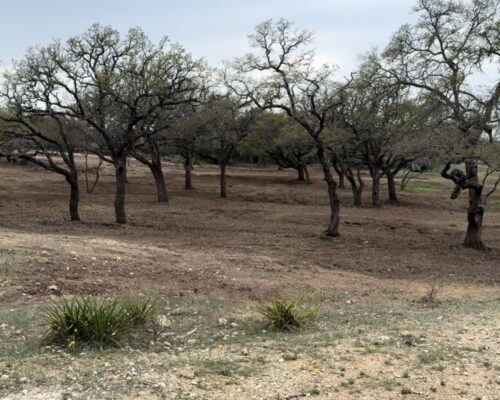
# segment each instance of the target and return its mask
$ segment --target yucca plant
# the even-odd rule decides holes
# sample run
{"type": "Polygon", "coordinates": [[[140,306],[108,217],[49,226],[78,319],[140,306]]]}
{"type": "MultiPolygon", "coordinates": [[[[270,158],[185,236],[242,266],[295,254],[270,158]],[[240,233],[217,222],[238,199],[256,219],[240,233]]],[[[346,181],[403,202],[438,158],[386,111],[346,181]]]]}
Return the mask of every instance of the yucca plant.
{"type": "Polygon", "coordinates": [[[134,300],[127,302],[124,306],[126,312],[131,323],[135,327],[146,327],[149,323],[153,322],[155,318],[158,311],[158,304],[150,299],[144,301],[134,300]]]}
{"type": "Polygon", "coordinates": [[[64,299],[61,303],[57,303],[44,314],[44,323],[47,327],[45,338],[46,343],[70,347],[85,346],[93,348],[117,347],[132,333],[133,329],[146,325],[148,319],[153,318],[152,306],[149,300],[142,303],[122,303],[115,300],[101,300],[82,297],[69,300],[64,299]]]}
{"type": "Polygon", "coordinates": [[[300,328],[308,320],[316,316],[319,310],[319,306],[311,302],[312,296],[310,293],[305,293],[291,300],[287,300],[278,298],[274,299],[270,304],[260,307],[258,310],[268,324],[273,328],[282,331],[287,331],[300,328]]]}

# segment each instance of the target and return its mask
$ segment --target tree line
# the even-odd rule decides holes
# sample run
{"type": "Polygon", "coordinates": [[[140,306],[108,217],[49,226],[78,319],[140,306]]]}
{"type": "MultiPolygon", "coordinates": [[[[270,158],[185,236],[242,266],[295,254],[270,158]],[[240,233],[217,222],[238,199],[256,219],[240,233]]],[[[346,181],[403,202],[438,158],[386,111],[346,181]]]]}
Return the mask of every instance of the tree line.
{"type": "Polygon", "coordinates": [[[469,197],[465,246],[484,250],[481,235],[485,205],[499,183],[500,157],[499,127],[500,0],[475,0],[465,3],[459,1],[419,0],[415,8],[418,22],[400,27],[383,51],[373,50],[364,56],[359,66],[349,77],[337,78],[333,66],[318,66],[314,53],[313,34],[284,19],[260,23],[249,37],[252,52],[225,64],[223,69],[212,68],[202,59],[195,59],[184,47],[165,38],[154,44],[138,27],[123,35],[111,27],[96,24],[80,35],[31,49],[2,76],[0,94],[0,155],[12,160],[23,160],[64,176],[70,188],[69,212],[71,221],[79,221],[80,180],[75,154],[97,155],[101,163],[112,164],[115,174],[115,220],[122,225],[127,222],[125,203],[128,159],[133,158],[148,167],[155,180],[158,202],[168,202],[167,184],[162,168],[162,157],[175,154],[183,159],[186,191],[194,189],[191,174],[195,158],[218,164],[220,171],[220,196],[227,197],[226,168],[236,160],[272,161],[282,168],[295,168],[299,181],[310,182],[308,164],[320,163],[329,199],[330,216],[325,235],[339,236],[340,208],[338,189],[347,183],[351,186],[353,205],[360,206],[365,183],[361,171],[368,171],[371,181],[371,204],[376,207],[381,206],[380,181],[386,177],[390,202],[398,202],[395,176],[405,169],[405,180],[410,178],[409,172],[421,170],[431,164],[442,165],[441,176],[454,182],[453,199],[466,189],[469,197]]]}

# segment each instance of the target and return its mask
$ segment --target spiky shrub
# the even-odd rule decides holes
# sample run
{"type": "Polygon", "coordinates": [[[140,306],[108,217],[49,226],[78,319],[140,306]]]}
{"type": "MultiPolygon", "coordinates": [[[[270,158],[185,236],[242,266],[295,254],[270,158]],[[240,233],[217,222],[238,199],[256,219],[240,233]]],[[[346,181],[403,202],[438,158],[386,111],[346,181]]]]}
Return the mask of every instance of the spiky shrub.
{"type": "Polygon", "coordinates": [[[137,327],[144,327],[153,316],[152,308],[148,299],[142,304],[129,305],[133,303],[123,303],[116,300],[102,300],[82,297],[69,300],[64,299],[61,303],[57,303],[47,311],[44,317],[44,322],[47,327],[45,338],[46,343],[70,347],[84,346],[92,348],[117,347],[134,332],[137,327]]]}
{"type": "Polygon", "coordinates": [[[144,328],[151,324],[155,319],[158,312],[158,304],[150,299],[140,301],[142,300],[135,300],[129,301],[125,303],[124,308],[133,327],[136,328],[144,328]]]}
{"type": "Polygon", "coordinates": [[[262,306],[258,310],[268,325],[274,329],[282,331],[288,331],[302,327],[307,321],[315,317],[319,311],[319,306],[311,301],[312,297],[310,293],[306,293],[291,300],[287,300],[278,298],[272,300],[270,304],[262,306]]]}

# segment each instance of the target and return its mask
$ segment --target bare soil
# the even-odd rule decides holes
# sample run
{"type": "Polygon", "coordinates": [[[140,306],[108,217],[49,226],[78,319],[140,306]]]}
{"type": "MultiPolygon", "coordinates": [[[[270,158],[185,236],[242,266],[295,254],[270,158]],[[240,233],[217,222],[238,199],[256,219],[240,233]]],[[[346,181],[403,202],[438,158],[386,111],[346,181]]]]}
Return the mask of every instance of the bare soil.
{"type": "MultiPolygon", "coordinates": [[[[127,211],[129,223],[123,226],[114,224],[113,201],[114,182],[111,168],[105,167],[95,192],[87,195],[82,181],[81,224],[67,221],[68,188],[63,178],[28,165],[0,164],[0,308],[18,310],[45,303],[51,297],[81,294],[110,295],[153,295],[197,301],[218,299],[244,307],[268,300],[277,295],[291,296],[308,289],[322,294],[327,304],[346,313],[371,313],[403,306],[405,318],[412,322],[420,312],[411,307],[438,281],[441,296],[451,305],[459,302],[470,311],[446,309],[458,319],[440,327],[439,313],[430,315],[432,328],[414,327],[416,334],[431,329],[436,336],[429,347],[407,352],[400,332],[387,334],[387,326],[373,331],[361,323],[362,332],[324,344],[325,338],[306,336],[321,349],[313,353],[306,349],[296,360],[283,361],[282,338],[270,339],[269,347],[263,346],[261,336],[252,342],[219,348],[211,358],[245,365],[249,357],[240,355],[242,346],[257,346],[249,366],[259,373],[238,373],[207,380],[203,376],[209,356],[196,347],[179,354],[173,370],[151,369],[147,379],[149,387],[129,385],[126,378],[119,386],[128,390],[104,389],[94,392],[86,387],[72,396],[58,377],[60,354],[41,357],[56,360],[48,369],[59,385],[50,396],[48,383],[41,381],[29,387],[30,397],[17,386],[6,386],[6,399],[43,398],[191,398],[250,398],[297,398],[301,397],[378,399],[393,398],[474,398],[483,391],[489,399],[499,398],[495,381],[500,365],[489,359],[499,355],[498,306],[500,275],[500,213],[493,208],[486,213],[483,237],[490,250],[479,252],[461,247],[466,225],[466,195],[455,201],[449,199],[452,188],[436,174],[425,174],[411,184],[412,192],[399,192],[400,203],[369,207],[369,187],[365,188],[363,208],[351,206],[350,188],[340,189],[342,221],[340,238],[326,238],[321,235],[328,218],[328,200],[319,169],[311,168],[312,185],[299,184],[293,171],[279,171],[270,167],[232,167],[228,169],[229,199],[218,198],[218,167],[196,166],[192,176],[196,191],[184,191],[182,166],[166,163],[165,170],[170,199],[169,204],[157,204],[153,179],[144,167],[131,161],[128,176],[127,211]],[[482,344],[489,357],[479,354],[448,374],[420,371],[420,378],[401,383],[402,371],[418,362],[419,351],[434,352],[459,340],[482,344]],[[403,343],[402,351],[390,348],[392,364],[387,364],[386,356],[366,350],[379,335],[388,336],[391,343],[403,343]],[[187,365],[204,384],[185,379],[177,369],[187,365]],[[376,383],[371,379],[383,370],[392,377],[376,383]],[[418,389],[423,376],[432,380],[432,388],[418,389]],[[474,369],[488,361],[484,375],[474,375],[474,369]],[[166,391],[150,388],[161,381],[169,382],[166,391]],[[359,371],[370,377],[358,390],[359,371]],[[471,305],[486,304],[488,310],[471,311],[471,305]],[[277,383],[290,380],[286,390],[277,383]],[[446,379],[446,390],[441,388],[440,379],[446,379]],[[463,370],[470,376],[464,384],[463,370]],[[225,379],[237,382],[227,386],[225,379]],[[464,326],[467,333],[456,333],[464,326]],[[268,353],[267,362],[259,358],[268,353]]],[[[146,357],[151,365],[166,363],[160,354],[146,352],[136,356],[111,354],[102,364],[130,358],[139,364],[146,357]]],[[[94,361],[83,358],[71,362],[91,374],[94,361]]],[[[42,359],[28,357],[19,362],[20,371],[42,359]]],[[[109,370],[102,379],[111,379],[109,370]]],[[[430,364],[446,362],[438,358],[430,364]]]]}
{"type": "MultiPolygon", "coordinates": [[[[449,198],[449,186],[431,173],[419,181],[439,185],[436,192],[430,194],[400,193],[401,205],[386,204],[381,208],[351,207],[349,188],[342,190],[342,237],[330,239],[321,236],[328,214],[326,193],[318,170],[312,170],[313,185],[298,185],[292,172],[263,168],[230,168],[229,173],[229,199],[221,200],[217,193],[217,169],[211,166],[197,167],[194,173],[195,191],[183,191],[181,168],[166,165],[170,204],[157,204],[152,179],[143,166],[133,163],[130,167],[127,206],[129,224],[121,227],[113,223],[113,179],[110,169],[106,170],[95,192],[90,195],[82,193],[81,214],[84,224],[67,222],[67,185],[61,177],[32,167],[2,164],[0,171],[0,242],[6,258],[16,258],[15,267],[8,268],[12,276],[0,301],[16,302],[47,296],[47,286],[56,285],[63,294],[120,292],[141,290],[194,292],[201,295],[215,292],[257,299],[279,292],[294,292],[304,289],[358,288],[364,290],[410,289],[434,280],[462,285],[497,285],[500,281],[500,212],[486,213],[484,239],[491,251],[481,253],[461,247],[465,226],[465,195],[454,203],[449,198]]],[[[368,189],[364,203],[369,203],[368,189]]]]}

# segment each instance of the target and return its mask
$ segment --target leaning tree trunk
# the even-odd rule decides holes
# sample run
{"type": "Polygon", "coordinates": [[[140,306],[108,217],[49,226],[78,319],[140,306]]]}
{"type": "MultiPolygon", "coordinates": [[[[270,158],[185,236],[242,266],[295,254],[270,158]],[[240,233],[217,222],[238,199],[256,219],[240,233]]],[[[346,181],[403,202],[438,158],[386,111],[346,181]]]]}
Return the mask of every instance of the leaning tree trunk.
{"type": "Polygon", "coordinates": [[[356,206],[362,206],[362,194],[364,187],[364,182],[361,176],[361,172],[358,168],[356,178],[354,176],[349,166],[345,174],[351,186],[352,191],[353,195],[353,204],[356,206]],[[357,177],[357,183],[356,181],[357,177]]]}
{"type": "Polygon", "coordinates": [[[157,160],[153,158],[153,161],[148,165],[151,171],[154,178],[157,192],[157,198],[158,202],[168,203],[168,195],[164,176],[162,168],[161,159],[157,160]]]}
{"type": "Polygon", "coordinates": [[[190,155],[189,153],[185,155],[184,165],[185,175],[185,190],[194,190],[194,188],[192,184],[192,173],[193,163],[191,153],[190,155]]]}
{"type": "Polygon", "coordinates": [[[370,172],[372,179],[372,206],[377,207],[381,206],[380,195],[380,184],[381,174],[379,170],[377,169],[372,169],[370,172]]]}
{"type": "Polygon", "coordinates": [[[333,166],[339,178],[338,188],[339,188],[343,189],[345,186],[345,171],[343,165],[339,162],[333,162],[333,166]]]}
{"type": "Polygon", "coordinates": [[[126,174],[126,160],[127,162],[126,156],[120,155],[114,159],[115,172],[116,188],[116,192],[114,205],[115,209],[115,219],[117,223],[122,224],[127,223],[127,220],[125,210],[125,204],[126,182],[127,175],[126,174]]]}
{"type": "Polygon", "coordinates": [[[331,170],[329,162],[325,154],[325,148],[323,142],[319,139],[316,140],[317,150],[317,155],[322,167],[325,181],[327,184],[330,209],[330,221],[328,227],[325,232],[325,235],[334,237],[339,235],[340,211],[340,205],[337,193],[337,183],[334,179],[331,170]]]}
{"type": "Polygon", "coordinates": [[[79,210],[79,186],[78,179],[77,175],[74,173],[66,176],[66,180],[70,186],[70,198],[69,203],[70,221],[80,221],[79,210]]]}
{"type": "Polygon", "coordinates": [[[221,163],[219,164],[220,168],[220,197],[223,198],[227,198],[227,189],[226,170],[226,165],[225,163],[221,163]]]}
{"type": "Polygon", "coordinates": [[[307,165],[304,166],[305,179],[305,183],[307,184],[311,184],[310,174],[309,173],[307,165]]]}
{"type": "Polygon", "coordinates": [[[396,185],[395,182],[395,174],[390,172],[386,173],[387,180],[389,197],[389,201],[395,203],[399,202],[397,195],[396,185]]]}
{"type": "Polygon", "coordinates": [[[485,249],[486,247],[482,241],[481,237],[482,233],[483,217],[484,213],[482,193],[482,185],[479,184],[478,175],[478,165],[476,160],[468,160],[466,163],[466,173],[469,178],[468,181],[476,185],[469,188],[469,206],[467,214],[468,226],[466,236],[464,242],[464,246],[476,249],[485,249]]]}

